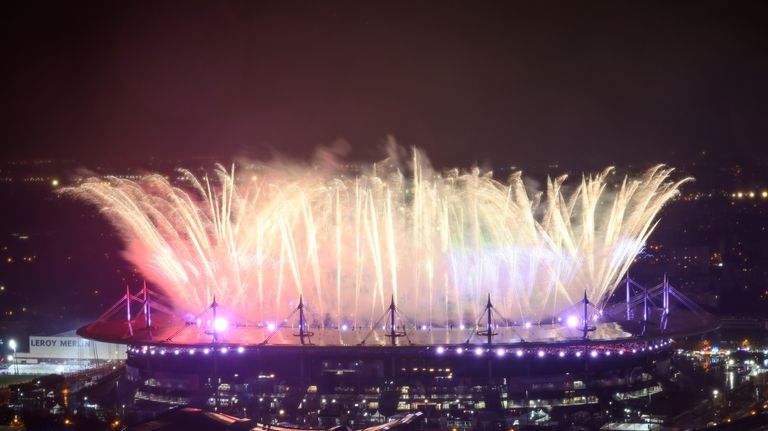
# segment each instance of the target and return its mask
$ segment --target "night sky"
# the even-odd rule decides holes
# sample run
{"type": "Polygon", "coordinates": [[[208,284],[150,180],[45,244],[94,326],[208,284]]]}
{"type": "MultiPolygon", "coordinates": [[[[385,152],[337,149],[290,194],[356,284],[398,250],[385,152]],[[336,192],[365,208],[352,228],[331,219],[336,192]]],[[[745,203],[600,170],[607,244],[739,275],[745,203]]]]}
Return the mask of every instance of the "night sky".
{"type": "Polygon", "coordinates": [[[743,160],[762,153],[768,124],[768,2],[531,2],[358,2],[127,2],[2,2],[0,158],[65,157],[87,161],[112,158],[267,157],[272,151],[307,159],[315,147],[343,139],[352,146],[351,158],[378,158],[384,137],[392,133],[402,145],[423,147],[436,163],[465,165],[474,161],[526,165],[568,160],[586,165],[660,160],[674,163],[702,152],[743,160]]]}

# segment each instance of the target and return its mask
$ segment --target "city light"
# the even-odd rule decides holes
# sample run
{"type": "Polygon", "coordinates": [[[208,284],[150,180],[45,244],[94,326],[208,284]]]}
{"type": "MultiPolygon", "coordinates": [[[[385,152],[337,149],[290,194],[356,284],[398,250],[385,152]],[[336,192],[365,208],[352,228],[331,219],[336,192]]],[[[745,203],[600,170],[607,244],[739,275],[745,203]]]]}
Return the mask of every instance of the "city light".
{"type": "Polygon", "coordinates": [[[439,355],[440,355],[444,354],[445,350],[446,349],[442,346],[438,346],[436,349],[436,353],[439,355]]]}

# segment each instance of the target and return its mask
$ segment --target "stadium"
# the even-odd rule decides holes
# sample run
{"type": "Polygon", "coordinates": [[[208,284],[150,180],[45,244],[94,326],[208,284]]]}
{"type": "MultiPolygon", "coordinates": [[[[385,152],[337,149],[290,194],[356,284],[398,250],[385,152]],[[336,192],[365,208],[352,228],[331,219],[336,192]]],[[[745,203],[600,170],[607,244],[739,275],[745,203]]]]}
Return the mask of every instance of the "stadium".
{"type": "Polygon", "coordinates": [[[177,185],[157,174],[138,181],[98,179],[64,191],[97,206],[117,228],[126,242],[125,257],[151,282],[136,293],[127,289],[121,300],[77,334],[90,339],[128,345],[124,391],[137,415],[180,405],[202,407],[267,423],[319,427],[345,424],[358,429],[418,410],[429,423],[442,428],[467,428],[491,424],[503,426],[560,424],[578,414],[596,415],[616,400],[644,399],[662,391],[675,339],[714,329],[718,322],[675,289],[666,278],[654,287],[643,287],[626,277],[627,270],[653,230],[658,213],[686,180],[668,181],[672,170],[658,165],[638,177],[611,183],[611,170],[583,178],[575,188],[564,187],[565,176],[547,180],[545,191],[533,193],[517,172],[505,184],[478,170],[434,172],[416,149],[407,165],[392,158],[354,174],[299,166],[245,166],[237,173],[219,167],[213,180],[185,172],[177,185]]]}
{"type": "Polygon", "coordinates": [[[577,322],[556,322],[516,325],[498,320],[490,302],[485,314],[470,328],[422,328],[400,323],[396,306],[389,309],[376,329],[312,327],[303,319],[303,304],[283,323],[267,326],[229,325],[216,316],[214,304],[198,321],[180,321],[163,306],[158,295],[145,287],[138,296],[128,293],[108,314],[77,331],[86,338],[128,345],[127,380],[133,384],[132,400],[137,410],[147,414],[172,406],[199,406],[271,423],[286,422],[307,426],[332,426],[343,422],[352,426],[374,425],[403,412],[422,411],[427,417],[449,427],[473,427],[479,421],[510,422],[524,420],[560,419],[581,411],[598,411],[612,399],[644,399],[663,390],[658,380],[666,376],[675,339],[716,329],[717,320],[688,301],[667,282],[643,291],[628,279],[629,299],[606,307],[601,318],[589,312],[594,308],[588,303],[577,322]],[[138,312],[127,320],[130,301],[138,312]]]}

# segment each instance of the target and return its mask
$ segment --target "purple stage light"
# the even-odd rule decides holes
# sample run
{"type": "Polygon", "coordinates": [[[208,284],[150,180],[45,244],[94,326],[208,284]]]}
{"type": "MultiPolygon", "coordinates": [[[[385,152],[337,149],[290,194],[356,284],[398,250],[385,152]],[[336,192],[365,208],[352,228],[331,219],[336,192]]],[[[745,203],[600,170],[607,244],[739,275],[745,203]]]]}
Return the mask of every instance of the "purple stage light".
{"type": "Polygon", "coordinates": [[[227,330],[229,325],[227,319],[221,317],[217,317],[214,321],[213,324],[213,328],[215,332],[220,333],[218,332],[223,332],[227,330]]]}
{"type": "Polygon", "coordinates": [[[569,327],[574,328],[578,326],[579,321],[578,317],[574,315],[571,315],[567,317],[566,321],[566,325],[569,327]]]}

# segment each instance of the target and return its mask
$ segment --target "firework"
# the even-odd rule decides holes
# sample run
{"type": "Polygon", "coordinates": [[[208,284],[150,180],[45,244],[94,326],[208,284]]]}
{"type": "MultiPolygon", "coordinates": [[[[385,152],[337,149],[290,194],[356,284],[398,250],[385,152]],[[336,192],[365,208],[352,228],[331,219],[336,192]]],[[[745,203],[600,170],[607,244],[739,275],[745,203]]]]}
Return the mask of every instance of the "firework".
{"type": "Polygon", "coordinates": [[[420,151],[414,149],[405,164],[393,157],[367,167],[335,168],[279,163],[216,168],[211,176],[197,176],[183,170],[183,180],[172,183],[162,175],[148,175],[136,181],[115,178],[93,179],[65,191],[96,205],[120,232],[126,244],[125,257],[150,281],[166,292],[178,313],[197,314],[216,298],[222,310],[241,322],[279,321],[297,305],[300,295],[307,306],[308,317],[317,325],[339,327],[370,327],[394,297],[402,314],[421,324],[438,326],[459,325],[473,320],[483,309],[489,294],[499,312],[510,320],[530,322],[557,316],[586,296],[597,305],[610,295],[654,228],[659,210],[677,194],[682,181],[670,181],[671,168],[655,166],[636,178],[616,179],[610,168],[566,186],[566,177],[549,178],[542,191],[533,191],[518,171],[502,182],[480,169],[434,171],[420,151]]]}

